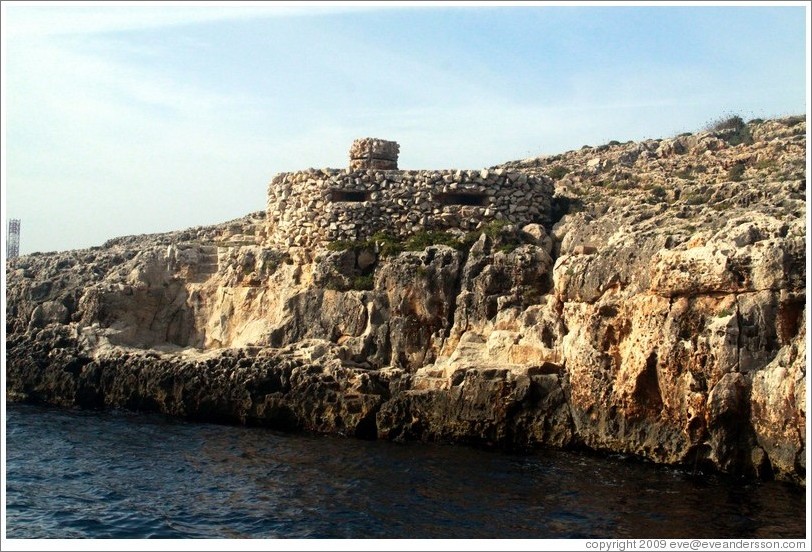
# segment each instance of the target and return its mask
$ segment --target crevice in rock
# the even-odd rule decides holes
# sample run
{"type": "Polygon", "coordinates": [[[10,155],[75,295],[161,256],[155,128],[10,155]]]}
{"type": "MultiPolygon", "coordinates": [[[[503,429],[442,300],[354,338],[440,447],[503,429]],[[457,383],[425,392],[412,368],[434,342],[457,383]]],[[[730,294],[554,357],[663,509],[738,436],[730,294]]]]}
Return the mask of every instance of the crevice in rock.
{"type": "Polygon", "coordinates": [[[578,211],[583,209],[583,202],[580,198],[565,196],[553,195],[551,201],[550,222],[548,230],[550,230],[566,215],[570,213],[574,210],[578,211]]]}
{"type": "Polygon", "coordinates": [[[638,376],[633,394],[635,401],[645,409],[651,412],[658,413],[663,409],[663,403],[659,380],[657,369],[658,360],[656,348],[649,355],[646,361],[646,367],[638,376]]]}
{"type": "Polygon", "coordinates": [[[466,266],[470,251],[466,249],[460,252],[461,256],[458,269],[453,282],[449,290],[449,297],[447,313],[447,325],[443,330],[443,344],[449,338],[456,319],[457,303],[457,299],[462,289],[462,283],[465,265],[466,266]]]}
{"type": "Polygon", "coordinates": [[[571,430],[571,441],[567,447],[574,449],[581,449],[588,448],[585,444],[583,436],[579,433],[579,429],[573,409],[571,397],[571,388],[569,380],[569,373],[566,364],[566,358],[563,358],[561,364],[561,371],[558,377],[558,381],[563,394],[563,400],[571,430]]]}
{"type": "Polygon", "coordinates": [[[357,423],[355,430],[355,437],[366,440],[376,440],[378,437],[378,431],[376,418],[382,403],[373,409],[363,418],[357,423]]]}
{"type": "Polygon", "coordinates": [[[801,318],[803,314],[805,306],[802,301],[792,301],[779,304],[776,325],[776,329],[778,334],[779,344],[784,345],[788,343],[798,334],[801,318]]]}
{"type": "Polygon", "coordinates": [[[738,293],[734,298],[736,306],[736,310],[735,314],[736,318],[738,335],[737,336],[736,358],[735,369],[736,372],[741,372],[740,366],[741,352],[744,346],[743,339],[743,334],[741,310],[738,293]]]}

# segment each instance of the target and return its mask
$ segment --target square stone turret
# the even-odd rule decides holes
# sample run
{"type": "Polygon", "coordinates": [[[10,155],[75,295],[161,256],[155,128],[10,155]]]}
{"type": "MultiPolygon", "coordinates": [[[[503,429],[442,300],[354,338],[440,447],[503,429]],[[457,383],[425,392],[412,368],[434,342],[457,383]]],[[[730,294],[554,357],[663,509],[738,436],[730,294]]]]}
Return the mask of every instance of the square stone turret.
{"type": "Polygon", "coordinates": [[[384,140],[375,138],[363,138],[354,140],[350,150],[350,171],[371,169],[378,170],[398,170],[398,164],[399,145],[397,142],[384,140]]]}

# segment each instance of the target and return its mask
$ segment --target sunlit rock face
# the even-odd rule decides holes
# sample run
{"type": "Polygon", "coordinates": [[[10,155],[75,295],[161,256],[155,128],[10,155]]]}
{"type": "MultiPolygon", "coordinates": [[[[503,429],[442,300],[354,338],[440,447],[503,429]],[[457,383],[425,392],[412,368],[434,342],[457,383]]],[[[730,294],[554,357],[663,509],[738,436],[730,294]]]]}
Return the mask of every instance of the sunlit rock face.
{"type": "MultiPolygon", "coordinates": [[[[803,482],[805,471],[805,280],[806,223],[805,122],[789,118],[663,140],[602,146],[465,173],[437,172],[441,187],[463,179],[484,190],[504,180],[513,191],[533,183],[549,186],[548,193],[511,198],[502,217],[497,210],[459,225],[397,225],[397,231],[378,236],[363,227],[334,241],[299,224],[292,235],[306,238],[287,244],[266,210],[220,225],[163,234],[117,238],[93,249],[23,256],[7,262],[7,390],[9,398],[73,405],[154,410],[191,418],[398,440],[452,441],[521,449],[536,446],[581,447],[629,454],[664,463],[803,482]]],[[[379,184],[374,167],[367,169],[368,182],[379,184]]]]}

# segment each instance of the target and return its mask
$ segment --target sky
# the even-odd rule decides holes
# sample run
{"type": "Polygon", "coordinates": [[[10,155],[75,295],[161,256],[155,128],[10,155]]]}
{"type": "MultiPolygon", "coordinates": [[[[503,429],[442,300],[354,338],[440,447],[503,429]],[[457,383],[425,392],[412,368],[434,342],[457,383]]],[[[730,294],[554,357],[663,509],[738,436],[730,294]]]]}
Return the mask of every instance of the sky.
{"type": "Polygon", "coordinates": [[[86,248],[118,236],[169,231],[222,222],[264,209],[267,184],[276,173],[316,167],[346,168],[352,139],[368,136],[398,141],[401,169],[483,168],[510,160],[559,153],[589,144],[666,137],[697,130],[723,115],[740,114],[745,120],[806,113],[808,93],[806,48],[808,15],[803,2],[784,5],[515,5],[343,5],[175,3],[87,5],[3,2],[3,236],[10,218],[21,219],[20,253],[86,248]]]}

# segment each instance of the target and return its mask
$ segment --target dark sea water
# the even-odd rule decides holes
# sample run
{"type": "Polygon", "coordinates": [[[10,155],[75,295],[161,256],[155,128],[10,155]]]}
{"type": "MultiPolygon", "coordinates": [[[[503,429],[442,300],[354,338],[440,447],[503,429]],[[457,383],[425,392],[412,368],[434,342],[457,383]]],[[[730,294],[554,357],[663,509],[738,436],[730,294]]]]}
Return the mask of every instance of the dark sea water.
{"type": "Polygon", "coordinates": [[[805,530],[805,491],[778,483],[746,484],[718,476],[702,476],[648,464],[555,451],[519,456],[458,446],[408,445],[306,435],[288,435],[262,429],[188,423],[160,416],[117,412],[100,413],[11,404],[7,408],[6,520],[8,538],[272,538],[591,538],[659,537],[664,538],[803,538],[805,530]]]}

